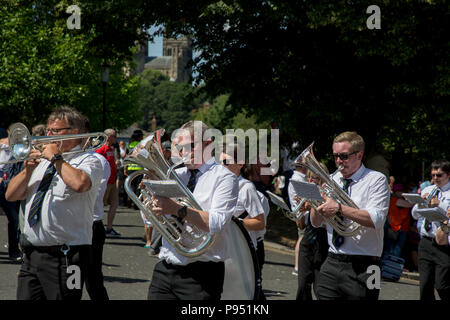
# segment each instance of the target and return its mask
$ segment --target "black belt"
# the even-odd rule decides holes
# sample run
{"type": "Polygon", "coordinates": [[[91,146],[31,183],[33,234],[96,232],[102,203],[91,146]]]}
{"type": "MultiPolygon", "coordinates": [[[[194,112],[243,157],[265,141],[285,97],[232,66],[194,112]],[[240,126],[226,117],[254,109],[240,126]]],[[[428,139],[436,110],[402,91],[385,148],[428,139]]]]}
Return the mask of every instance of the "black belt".
{"type": "Polygon", "coordinates": [[[180,270],[185,269],[189,269],[197,267],[202,267],[213,266],[221,264],[225,264],[224,263],[223,261],[213,262],[215,261],[197,261],[190,263],[186,265],[179,265],[166,262],[168,261],[162,260],[162,262],[167,268],[172,269],[180,270]]]}
{"type": "Polygon", "coordinates": [[[380,258],[375,256],[361,255],[353,255],[341,254],[337,254],[330,252],[328,252],[328,257],[329,257],[338,261],[343,262],[347,262],[368,263],[378,263],[380,262],[380,258]]]}
{"type": "Polygon", "coordinates": [[[423,239],[426,239],[432,241],[433,239],[433,237],[427,236],[422,236],[423,239]]]}
{"type": "Polygon", "coordinates": [[[44,246],[35,246],[30,244],[24,245],[22,244],[21,246],[25,254],[29,254],[34,251],[41,253],[46,253],[55,256],[64,256],[64,251],[70,255],[74,253],[79,251],[81,248],[85,248],[90,246],[88,245],[74,245],[70,246],[63,244],[64,245],[44,246]]]}

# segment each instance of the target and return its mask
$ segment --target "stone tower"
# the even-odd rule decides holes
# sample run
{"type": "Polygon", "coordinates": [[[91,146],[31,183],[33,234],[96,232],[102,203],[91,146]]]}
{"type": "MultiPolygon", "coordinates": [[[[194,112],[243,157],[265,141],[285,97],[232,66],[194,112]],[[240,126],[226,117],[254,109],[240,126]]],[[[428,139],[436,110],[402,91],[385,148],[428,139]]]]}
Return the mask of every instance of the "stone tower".
{"type": "Polygon", "coordinates": [[[185,37],[178,39],[169,39],[163,38],[163,56],[171,57],[169,74],[167,75],[176,82],[184,82],[188,81],[191,74],[191,68],[186,68],[187,65],[192,58],[191,40],[185,37]]]}

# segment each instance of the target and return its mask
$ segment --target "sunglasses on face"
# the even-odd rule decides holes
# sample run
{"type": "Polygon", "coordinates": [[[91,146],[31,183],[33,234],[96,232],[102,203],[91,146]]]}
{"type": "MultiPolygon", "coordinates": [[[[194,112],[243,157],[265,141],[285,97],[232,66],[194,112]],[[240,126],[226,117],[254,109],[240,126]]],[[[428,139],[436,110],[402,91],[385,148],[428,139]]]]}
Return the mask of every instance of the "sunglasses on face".
{"type": "Polygon", "coordinates": [[[57,134],[63,131],[64,130],[69,130],[73,128],[67,127],[65,128],[46,128],[46,132],[49,132],[53,134],[57,134]]]}
{"type": "Polygon", "coordinates": [[[177,151],[182,151],[182,149],[184,149],[193,150],[195,146],[198,142],[191,142],[193,143],[189,143],[181,145],[180,144],[176,145],[176,148],[179,150],[177,151]]]}
{"type": "Polygon", "coordinates": [[[344,161],[348,159],[351,155],[358,153],[360,151],[355,151],[351,153],[338,153],[334,154],[334,152],[332,155],[335,160],[337,160],[339,158],[344,161]]]}
{"type": "Polygon", "coordinates": [[[435,177],[440,178],[443,176],[443,173],[438,173],[440,174],[431,174],[431,177],[435,177]]]}

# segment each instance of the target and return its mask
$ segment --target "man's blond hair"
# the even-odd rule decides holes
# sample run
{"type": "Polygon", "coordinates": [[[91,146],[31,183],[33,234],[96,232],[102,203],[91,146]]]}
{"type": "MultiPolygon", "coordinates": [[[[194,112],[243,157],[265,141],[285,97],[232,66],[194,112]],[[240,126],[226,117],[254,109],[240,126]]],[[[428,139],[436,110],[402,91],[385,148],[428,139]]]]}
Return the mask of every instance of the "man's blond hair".
{"type": "Polygon", "coordinates": [[[365,143],[362,137],[359,135],[354,131],[347,131],[340,134],[334,138],[333,143],[348,142],[349,142],[351,151],[362,151],[364,152],[365,147],[365,143]]]}

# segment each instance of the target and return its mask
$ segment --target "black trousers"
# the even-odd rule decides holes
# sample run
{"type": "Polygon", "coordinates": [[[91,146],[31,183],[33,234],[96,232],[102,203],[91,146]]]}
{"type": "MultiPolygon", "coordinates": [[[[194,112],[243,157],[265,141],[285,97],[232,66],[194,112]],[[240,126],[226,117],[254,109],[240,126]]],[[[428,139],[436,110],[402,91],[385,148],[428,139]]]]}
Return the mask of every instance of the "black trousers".
{"type": "Polygon", "coordinates": [[[257,244],[256,253],[258,259],[258,263],[260,274],[260,278],[256,280],[259,281],[260,291],[259,289],[258,296],[255,298],[260,301],[266,301],[266,298],[262,289],[262,272],[263,266],[265,262],[265,252],[264,241],[262,238],[261,240],[257,240],[257,244]]]}
{"type": "Polygon", "coordinates": [[[328,252],[328,256],[322,266],[317,281],[317,288],[316,292],[318,300],[378,300],[379,294],[379,289],[369,289],[367,282],[371,274],[367,272],[367,268],[372,265],[380,266],[380,261],[378,257],[362,256],[336,255],[328,252]]]}
{"type": "Polygon", "coordinates": [[[2,191],[0,191],[0,205],[3,209],[7,217],[8,223],[8,250],[9,256],[20,253],[19,246],[19,237],[20,233],[19,228],[19,207],[18,202],[11,202],[6,200],[4,191],[5,191],[3,187],[1,187],[2,191]]]}
{"type": "Polygon", "coordinates": [[[97,301],[104,301],[109,299],[106,288],[104,286],[104,279],[102,271],[103,253],[103,248],[105,241],[106,235],[104,226],[102,220],[93,222],[93,237],[92,242],[91,255],[87,271],[85,278],[86,289],[91,299],[97,301]]]}
{"type": "Polygon", "coordinates": [[[309,242],[304,236],[302,239],[299,246],[298,263],[298,287],[296,300],[303,301],[309,301],[313,300],[311,290],[314,283],[314,291],[317,297],[316,288],[316,283],[321,267],[327,256],[329,245],[328,247],[327,233],[326,229],[320,228],[315,231],[316,232],[315,241],[309,242]]]}
{"type": "Polygon", "coordinates": [[[79,288],[72,288],[68,286],[69,280],[73,274],[67,273],[66,260],[65,256],[60,250],[61,246],[43,247],[37,247],[31,246],[21,238],[21,245],[24,254],[23,261],[18,277],[17,300],[80,300],[82,295],[84,276],[89,258],[90,254],[90,245],[76,246],[72,246],[67,254],[67,261],[68,265],[77,265],[80,269],[79,288]]]}
{"type": "Polygon", "coordinates": [[[420,280],[420,300],[435,300],[434,288],[436,288],[441,300],[450,301],[450,248],[448,245],[444,246],[437,245],[433,239],[426,237],[422,237],[419,244],[418,255],[418,264],[420,280]]]}
{"type": "Polygon", "coordinates": [[[197,262],[191,263],[185,266],[179,266],[168,263],[164,261],[160,261],[155,266],[152,279],[148,293],[148,300],[211,300],[216,301],[220,300],[223,289],[225,270],[225,266],[223,262],[197,262]]]}

